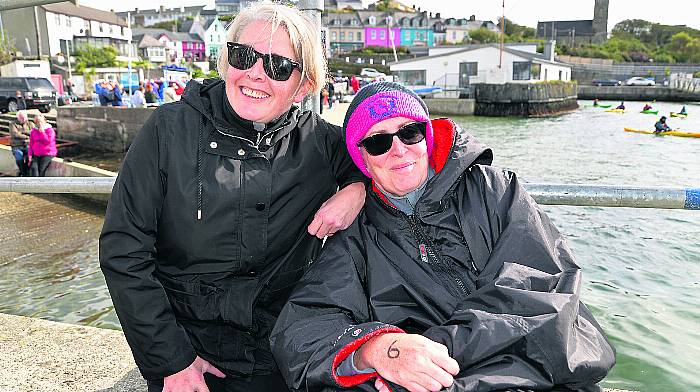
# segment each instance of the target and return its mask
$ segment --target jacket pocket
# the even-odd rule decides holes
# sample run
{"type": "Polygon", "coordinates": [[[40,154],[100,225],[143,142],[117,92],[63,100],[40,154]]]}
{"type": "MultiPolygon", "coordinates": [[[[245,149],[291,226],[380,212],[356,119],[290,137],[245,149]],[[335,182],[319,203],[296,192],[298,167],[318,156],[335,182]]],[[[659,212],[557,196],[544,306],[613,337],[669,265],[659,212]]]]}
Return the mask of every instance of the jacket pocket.
{"type": "Polygon", "coordinates": [[[220,302],[221,295],[220,290],[215,287],[194,282],[189,282],[159,275],[158,278],[165,290],[172,309],[177,317],[193,320],[208,321],[221,321],[220,302]]]}
{"type": "Polygon", "coordinates": [[[221,313],[224,321],[234,324],[236,327],[245,331],[251,331],[253,328],[253,313],[256,301],[259,291],[259,277],[233,277],[230,286],[223,291],[221,313]]]}

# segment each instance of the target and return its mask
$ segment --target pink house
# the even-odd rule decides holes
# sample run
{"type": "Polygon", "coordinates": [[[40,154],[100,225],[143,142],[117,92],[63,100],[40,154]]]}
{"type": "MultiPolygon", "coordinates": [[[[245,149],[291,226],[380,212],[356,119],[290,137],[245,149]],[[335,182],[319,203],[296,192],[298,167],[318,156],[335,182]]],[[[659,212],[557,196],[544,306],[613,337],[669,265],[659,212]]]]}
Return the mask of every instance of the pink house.
{"type": "Polygon", "coordinates": [[[400,46],[400,28],[372,27],[365,27],[365,46],[375,46],[390,47],[392,46],[391,42],[393,41],[396,47],[400,46]]]}

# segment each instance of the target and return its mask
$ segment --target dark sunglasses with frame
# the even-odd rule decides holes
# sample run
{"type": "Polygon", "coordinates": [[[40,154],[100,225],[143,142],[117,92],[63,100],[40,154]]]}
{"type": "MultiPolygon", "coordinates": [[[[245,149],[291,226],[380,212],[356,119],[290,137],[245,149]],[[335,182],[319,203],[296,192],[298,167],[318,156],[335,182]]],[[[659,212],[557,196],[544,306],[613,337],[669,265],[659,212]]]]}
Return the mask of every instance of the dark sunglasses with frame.
{"type": "Polygon", "coordinates": [[[390,150],[392,146],[394,136],[397,136],[400,141],[406,145],[411,145],[419,143],[425,139],[427,124],[424,122],[412,122],[403,126],[393,133],[379,133],[365,138],[358,142],[358,147],[363,147],[367,153],[373,156],[378,156],[384,154],[390,150]]]}
{"type": "Polygon", "coordinates": [[[266,75],[275,81],[285,81],[289,79],[295,68],[302,72],[302,65],[292,59],[276,54],[264,54],[257,51],[252,47],[248,45],[234,42],[227,42],[228,54],[228,62],[230,66],[240,70],[246,70],[252,68],[259,58],[263,60],[263,65],[266,75]]]}

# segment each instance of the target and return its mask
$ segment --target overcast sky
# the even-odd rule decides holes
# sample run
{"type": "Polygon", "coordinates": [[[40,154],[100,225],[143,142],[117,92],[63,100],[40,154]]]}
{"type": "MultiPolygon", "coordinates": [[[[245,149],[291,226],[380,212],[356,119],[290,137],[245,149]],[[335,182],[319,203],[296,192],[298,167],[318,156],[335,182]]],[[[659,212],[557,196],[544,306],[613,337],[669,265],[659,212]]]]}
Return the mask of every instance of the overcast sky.
{"type": "MultiPolygon", "coordinates": [[[[610,0],[609,21],[609,31],[617,23],[625,19],[643,19],[663,24],[686,25],[700,29],[700,0],[610,0]]],[[[506,17],[520,24],[536,27],[538,21],[561,20],[578,20],[593,19],[594,0],[505,0],[506,8],[506,17]]],[[[497,21],[501,14],[503,0],[404,0],[403,3],[409,6],[414,5],[430,12],[440,12],[442,17],[468,17],[473,14],[479,19],[497,21]]],[[[79,4],[108,10],[125,11],[138,7],[146,9],[144,0],[121,0],[117,2],[101,0],[79,0],[79,4]]],[[[183,5],[209,5],[213,7],[214,0],[154,0],[147,3],[152,8],[162,4],[167,7],[175,7],[183,5]]],[[[374,1],[362,0],[366,6],[374,1]]]]}

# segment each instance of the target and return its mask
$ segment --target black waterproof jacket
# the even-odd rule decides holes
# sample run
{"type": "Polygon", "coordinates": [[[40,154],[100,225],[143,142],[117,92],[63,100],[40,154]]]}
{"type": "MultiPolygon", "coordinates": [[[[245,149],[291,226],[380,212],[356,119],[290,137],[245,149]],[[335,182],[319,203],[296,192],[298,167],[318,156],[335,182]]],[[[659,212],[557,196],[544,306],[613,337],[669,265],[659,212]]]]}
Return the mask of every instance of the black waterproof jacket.
{"type": "Polygon", "coordinates": [[[293,286],[320,250],[321,242],[306,231],[318,208],[340,187],[364,179],[349,157],[339,127],[327,123],[316,115],[293,108],[252,142],[239,135],[256,134],[253,123],[237,117],[234,125],[224,120],[225,88],[222,80],[202,84],[190,81],[181,101],[160,107],[152,114],[130,147],[111,195],[100,240],[100,263],[118,316],[139,368],[146,379],[160,379],[184,369],[199,355],[229,375],[268,374],[276,368],[269,347],[269,334],[293,286]]]}
{"type": "Polygon", "coordinates": [[[433,120],[435,143],[431,164],[438,172],[428,183],[411,217],[390,205],[375,189],[370,189],[364,209],[350,228],[334,236],[326,243],[323,253],[302,278],[280,316],[271,337],[273,352],[289,386],[301,390],[348,387],[372,391],[376,373],[342,377],[336,374],[335,368],[364,342],[381,333],[402,331],[420,334],[445,345],[462,370],[449,391],[492,391],[515,387],[530,390],[549,390],[556,386],[578,389],[599,390],[596,385],[615,363],[615,352],[589,311],[579,300],[581,273],[560,233],[521,186],[513,173],[491,167],[492,153],[472,137],[460,130],[450,120],[433,120]]]}

